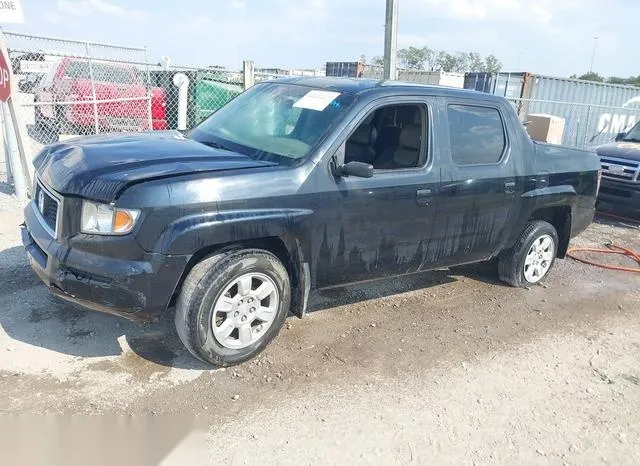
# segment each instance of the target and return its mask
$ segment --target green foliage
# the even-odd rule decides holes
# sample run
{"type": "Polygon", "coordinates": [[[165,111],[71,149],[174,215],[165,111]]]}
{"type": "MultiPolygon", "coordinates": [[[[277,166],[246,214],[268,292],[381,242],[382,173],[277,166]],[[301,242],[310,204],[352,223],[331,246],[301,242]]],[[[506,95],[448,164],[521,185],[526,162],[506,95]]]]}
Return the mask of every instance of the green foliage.
{"type": "Polygon", "coordinates": [[[603,77],[597,73],[591,71],[587,73],[580,76],[579,77],[578,79],[591,81],[600,82],[604,82],[604,77],[603,77]]]}
{"type": "Polygon", "coordinates": [[[373,56],[371,60],[371,65],[376,66],[382,66],[384,65],[384,61],[383,57],[379,56],[373,56]]]}
{"type": "Polygon", "coordinates": [[[613,76],[606,78],[598,73],[594,72],[589,72],[579,76],[575,74],[571,75],[570,78],[577,79],[587,80],[597,82],[604,82],[612,84],[627,85],[631,85],[635,86],[640,87],[640,75],[633,77],[625,78],[613,76]]]}
{"type": "MultiPolygon", "coordinates": [[[[462,73],[476,71],[499,72],[502,66],[501,62],[494,55],[490,55],[484,58],[478,53],[474,52],[459,52],[452,54],[445,51],[439,51],[425,47],[415,47],[411,46],[398,51],[398,58],[399,68],[433,71],[456,72],[462,73]]],[[[383,61],[381,57],[373,57],[371,64],[381,66],[383,61]]]]}

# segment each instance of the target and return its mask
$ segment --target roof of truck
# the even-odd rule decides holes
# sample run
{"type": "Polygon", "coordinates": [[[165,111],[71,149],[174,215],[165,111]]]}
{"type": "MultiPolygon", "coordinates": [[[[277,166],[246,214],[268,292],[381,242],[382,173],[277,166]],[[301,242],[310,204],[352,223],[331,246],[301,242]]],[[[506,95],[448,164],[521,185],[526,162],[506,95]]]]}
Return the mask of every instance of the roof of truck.
{"type": "Polygon", "coordinates": [[[404,94],[417,92],[432,95],[445,95],[454,97],[469,98],[480,97],[491,100],[500,98],[491,94],[481,93],[474,90],[462,89],[450,87],[430,85],[399,81],[356,78],[332,77],[288,77],[274,80],[270,82],[295,84],[334,91],[356,94],[373,92],[378,91],[388,95],[391,89],[404,94]]]}

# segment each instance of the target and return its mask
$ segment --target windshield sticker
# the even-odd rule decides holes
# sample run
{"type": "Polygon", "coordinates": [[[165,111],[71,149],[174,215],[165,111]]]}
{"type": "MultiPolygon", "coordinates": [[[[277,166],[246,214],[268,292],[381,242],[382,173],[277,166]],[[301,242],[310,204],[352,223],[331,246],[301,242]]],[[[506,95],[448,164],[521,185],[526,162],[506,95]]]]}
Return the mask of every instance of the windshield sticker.
{"type": "Polygon", "coordinates": [[[305,109],[320,111],[322,111],[341,94],[338,92],[316,90],[312,90],[297,101],[293,106],[305,109]]]}

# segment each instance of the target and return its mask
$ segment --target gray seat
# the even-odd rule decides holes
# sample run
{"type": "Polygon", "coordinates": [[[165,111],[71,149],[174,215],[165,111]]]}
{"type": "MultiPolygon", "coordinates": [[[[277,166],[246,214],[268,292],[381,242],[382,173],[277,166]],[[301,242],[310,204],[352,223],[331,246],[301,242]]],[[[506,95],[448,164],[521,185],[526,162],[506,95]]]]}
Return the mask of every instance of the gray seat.
{"type": "Polygon", "coordinates": [[[419,162],[422,131],[422,125],[417,123],[412,123],[407,125],[402,129],[399,139],[398,146],[387,149],[381,156],[379,162],[375,164],[375,168],[384,169],[395,169],[416,167],[419,162]]]}
{"type": "Polygon", "coordinates": [[[369,124],[364,123],[359,126],[346,143],[345,148],[345,163],[352,161],[357,161],[367,163],[371,163],[375,157],[375,152],[373,148],[377,134],[376,129],[369,124]]]}

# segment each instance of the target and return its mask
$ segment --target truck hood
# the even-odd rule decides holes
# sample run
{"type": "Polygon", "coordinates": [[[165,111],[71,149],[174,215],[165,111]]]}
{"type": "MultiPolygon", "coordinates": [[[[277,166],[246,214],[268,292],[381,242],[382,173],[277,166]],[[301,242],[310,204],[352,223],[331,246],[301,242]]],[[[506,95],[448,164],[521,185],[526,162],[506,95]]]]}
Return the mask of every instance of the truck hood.
{"type": "Polygon", "coordinates": [[[605,156],[614,157],[631,160],[636,160],[640,161],[640,143],[625,141],[619,141],[619,142],[603,145],[596,148],[596,151],[599,156],[605,156]]]}
{"type": "Polygon", "coordinates": [[[258,161],[237,153],[213,148],[185,137],[179,131],[159,131],[151,132],[120,134],[107,134],[77,138],[45,147],[33,161],[39,178],[54,190],[65,195],[72,195],[103,202],[113,202],[127,185],[158,178],[204,172],[264,167],[276,165],[272,162],[258,161]]]}

